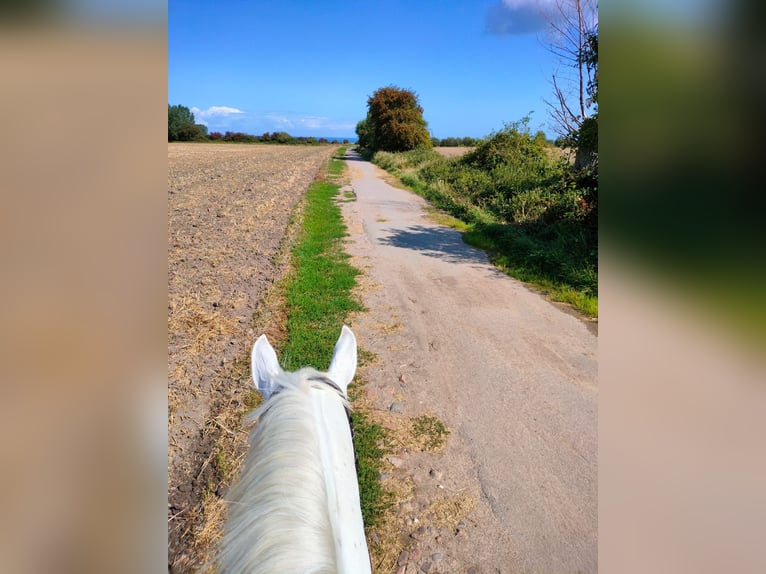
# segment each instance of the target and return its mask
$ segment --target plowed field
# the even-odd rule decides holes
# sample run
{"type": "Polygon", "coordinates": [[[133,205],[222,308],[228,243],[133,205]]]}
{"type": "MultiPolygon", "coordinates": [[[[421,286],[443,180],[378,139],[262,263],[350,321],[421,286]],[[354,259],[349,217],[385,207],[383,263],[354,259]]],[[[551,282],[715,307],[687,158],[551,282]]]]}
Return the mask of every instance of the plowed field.
{"type": "Polygon", "coordinates": [[[195,572],[207,558],[208,547],[215,537],[221,507],[219,500],[233,463],[232,454],[243,451],[242,437],[229,428],[231,413],[243,411],[249,399],[249,350],[256,336],[266,328],[262,304],[270,285],[284,272],[284,241],[292,214],[309,185],[337,147],[333,146],[290,146],[174,143],[168,145],[168,476],[169,564],[173,572],[195,572]]]}

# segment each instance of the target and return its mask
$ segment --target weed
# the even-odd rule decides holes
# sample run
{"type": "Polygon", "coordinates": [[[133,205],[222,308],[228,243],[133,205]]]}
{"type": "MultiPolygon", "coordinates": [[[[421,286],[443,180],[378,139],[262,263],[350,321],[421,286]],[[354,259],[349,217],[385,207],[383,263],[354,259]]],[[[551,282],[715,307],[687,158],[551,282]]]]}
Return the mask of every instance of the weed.
{"type": "Polygon", "coordinates": [[[428,451],[436,451],[440,449],[445,445],[447,437],[450,433],[442,421],[435,417],[428,415],[422,415],[412,419],[412,433],[423,450],[428,451]]]}
{"type": "Polygon", "coordinates": [[[377,358],[377,354],[362,348],[358,348],[358,366],[361,367],[371,364],[375,362],[377,358]]]}

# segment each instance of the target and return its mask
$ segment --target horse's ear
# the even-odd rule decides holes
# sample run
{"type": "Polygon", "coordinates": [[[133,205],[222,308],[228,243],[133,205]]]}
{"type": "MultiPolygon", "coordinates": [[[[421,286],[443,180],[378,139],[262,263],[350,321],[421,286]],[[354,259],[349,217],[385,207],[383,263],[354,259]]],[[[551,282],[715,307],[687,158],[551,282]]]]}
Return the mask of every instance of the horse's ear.
{"type": "Polygon", "coordinates": [[[357,364],[357,345],[355,337],[351,329],[344,325],[342,328],[341,334],[335,346],[332,360],[328,372],[328,376],[346,393],[348,385],[354,377],[357,364]]]}
{"type": "Polygon", "coordinates": [[[253,347],[251,355],[251,364],[252,376],[256,387],[266,401],[271,396],[276,389],[277,385],[274,381],[274,378],[283,372],[279,364],[275,351],[264,334],[259,337],[253,347]]]}

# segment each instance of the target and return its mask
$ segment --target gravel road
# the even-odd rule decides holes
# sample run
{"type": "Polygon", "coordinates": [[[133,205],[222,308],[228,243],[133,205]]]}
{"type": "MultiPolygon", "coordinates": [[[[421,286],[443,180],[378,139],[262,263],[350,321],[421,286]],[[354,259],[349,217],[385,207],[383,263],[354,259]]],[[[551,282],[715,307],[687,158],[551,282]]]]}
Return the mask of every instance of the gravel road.
{"type": "Polygon", "coordinates": [[[375,408],[411,417],[427,413],[441,418],[451,431],[447,447],[440,453],[398,453],[393,480],[412,480],[415,504],[410,504],[411,543],[398,561],[399,572],[434,571],[457,572],[597,572],[597,337],[583,321],[491,267],[484,253],[463,243],[459,232],[429,222],[423,199],[385,183],[381,170],[350,152],[346,155],[356,201],[343,203],[350,234],[348,250],[364,273],[363,300],[369,311],[355,320],[353,326],[361,345],[377,354],[378,360],[362,370],[375,408]],[[474,502],[460,524],[429,523],[426,507],[442,499],[468,495],[474,502]]]}

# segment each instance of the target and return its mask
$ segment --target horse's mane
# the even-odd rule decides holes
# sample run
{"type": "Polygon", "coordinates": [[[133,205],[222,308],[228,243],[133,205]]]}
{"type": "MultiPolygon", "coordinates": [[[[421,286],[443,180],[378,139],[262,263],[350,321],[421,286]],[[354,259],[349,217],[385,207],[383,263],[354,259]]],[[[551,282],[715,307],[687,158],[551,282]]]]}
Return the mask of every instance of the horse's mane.
{"type": "Polygon", "coordinates": [[[221,547],[220,561],[223,572],[292,573],[337,573],[337,565],[334,542],[327,507],[327,494],[323,475],[318,434],[311,396],[312,392],[335,393],[348,409],[348,402],[328,381],[325,374],[309,367],[293,373],[285,372],[276,379],[280,389],[248,417],[249,421],[258,421],[250,435],[250,452],[243,466],[239,480],[226,497],[229,502],[229,515],[221,547]],[[292,540],[295,544],[285,544],[285,540],[292,540]]]}

